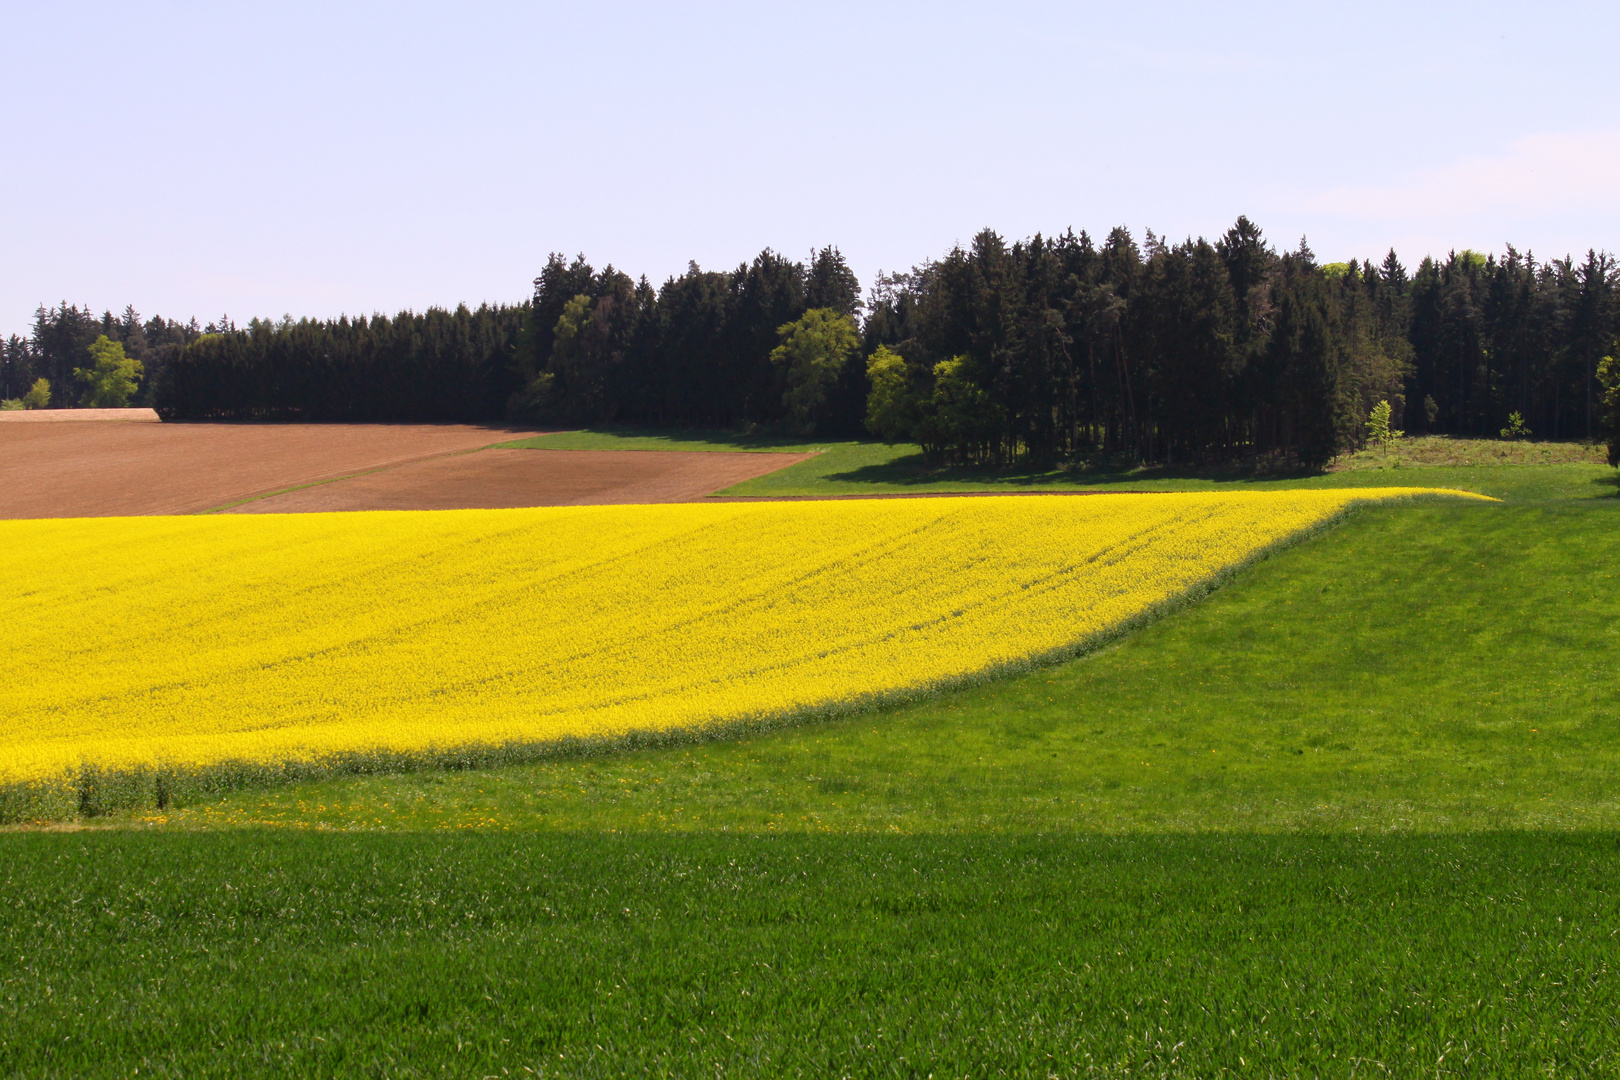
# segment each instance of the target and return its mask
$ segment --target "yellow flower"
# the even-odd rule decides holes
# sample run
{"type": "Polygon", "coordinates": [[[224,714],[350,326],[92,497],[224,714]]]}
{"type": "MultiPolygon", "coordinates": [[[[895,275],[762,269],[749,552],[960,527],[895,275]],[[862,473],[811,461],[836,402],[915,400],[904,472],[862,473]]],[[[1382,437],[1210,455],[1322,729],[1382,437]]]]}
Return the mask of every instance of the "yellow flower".
{"type": "Polygon", "coordinates": [[[67,779],[87,767],[111,771],[318,762],[339,755],[444,755],[465,747],[518,748],[787,717],[899,696],[1074,650],[1361,500],[1409,493],[1400,489],[1211,494],[1115,495],[580,507],[508,510],[14,521],[0,523],[0,624],[8,628],[0,670],[0,785],[67,779]]]}

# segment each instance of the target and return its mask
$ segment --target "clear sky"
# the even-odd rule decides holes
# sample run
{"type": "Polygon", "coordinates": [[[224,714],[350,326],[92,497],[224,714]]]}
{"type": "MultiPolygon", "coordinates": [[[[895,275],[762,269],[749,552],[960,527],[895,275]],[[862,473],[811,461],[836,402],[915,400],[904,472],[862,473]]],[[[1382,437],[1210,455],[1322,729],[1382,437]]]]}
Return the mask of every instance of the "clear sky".
{"type": "Polygon", "coordinates": [[[180,317],[323,315],[523,299],[549,251],[577,252],[659,282],[688,263],[727,270],[768,246],[795,256],[836,243],[862,278],[911,266],[990,226],[1008,237],[1121,224],[1170,236],[1215,235],[1245,212],[1281,247],[1307,235],[1320,260],[1381,256],[1393,245],[1409,264],[1456,247],[1500,252],[1508,242],[1544,257],[1620,247],[1620,6],[1613,3],[1014,3],[376,3],[0,1],[0,133],[8,152],[0,177],[0,333],[25,332],[36,304],[64,301],[180,317]]]}

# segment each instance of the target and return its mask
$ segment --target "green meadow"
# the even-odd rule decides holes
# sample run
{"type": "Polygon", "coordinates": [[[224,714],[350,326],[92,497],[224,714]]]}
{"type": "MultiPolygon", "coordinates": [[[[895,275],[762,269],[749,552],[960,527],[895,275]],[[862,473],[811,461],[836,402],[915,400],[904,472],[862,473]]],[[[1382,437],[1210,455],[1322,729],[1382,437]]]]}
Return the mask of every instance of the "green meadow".
{"type": "Polygon", "coordinates": [[[1111,1076],[1613,1076],[1620,1033],[1614,938],[1620,859],[1613,832],[1036,834],[802,835],[577,832],[515,835],[484,830],[450,837],[419,832],[199,831],[12,835],[1,867],[0,1070],[11,1076],[1111,1076]]]}
{"type": "MultiPolygon", "coordinates": [[[[1212,594],[1089,656],[901,707],[732,739],[478,771],[366,776],[231,793],[170,808],[0,834],[0,1075],[591,1076],[1607,1076],[1620,1074],[1620,538],[1614,472],[1573,451],[1522,444],[1507,463],[1481,448],[1412,446],[1402,461],[1353,460],[1322,476],[1182,475],[1101,467],[1021,476],[928,472],[908,448],[847,442],[727,495],[1073,488],[1131,490],[1317,484],[1450,486],[1496,495],[1500,503],[1430,501],[1368,508],[1240,573],[1212,594]]],[[[568,433],[536,441],[557,448],[799,448],[745,437],[568,433]]]]}
{"type": "Polygon", "coordinates": [[[498,445],[559,450],[661,450],[763,452],[816,452],[816,457],[721,491],[720,496],[807,497],[866,495],[1097,490],[1134,491],[1231,490],[1285,487],[1413,486],[1453,487],[1516,500],[1583,499],[1616,493],[1615,470],[1606,467],[1603,448],[1574,443],[1539,443],[1435,437],[1406,440],[1394,456],[1365,451],[1340,458],[1327,472],[1309,474],[1235,467],[1222,470],[1149,468],[1103,461],[1062,468],[1022,471],[964,467],[930,468],[917,447],[864,440],[809,442],[788,437],[685,430],[654,431],[606,429],[562,432],[498,445]]]}

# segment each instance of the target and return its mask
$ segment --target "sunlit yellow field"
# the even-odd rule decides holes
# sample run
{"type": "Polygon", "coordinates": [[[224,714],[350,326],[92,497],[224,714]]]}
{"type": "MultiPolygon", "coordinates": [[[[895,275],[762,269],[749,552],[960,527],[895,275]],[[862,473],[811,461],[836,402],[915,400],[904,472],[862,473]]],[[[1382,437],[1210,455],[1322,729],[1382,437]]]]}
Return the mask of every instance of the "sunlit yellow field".
{"type": "Polygon", "coordinates": [[[86,766],[108,770],[316,761],[329,757],[523,745],[712,726],[837,708],[916,691],[1077,648],[1358,501],[1410,492],[1354,490],[556,508],[514,510],[12,521],[1,523],[0,784],[66,780],[86,766]]]}

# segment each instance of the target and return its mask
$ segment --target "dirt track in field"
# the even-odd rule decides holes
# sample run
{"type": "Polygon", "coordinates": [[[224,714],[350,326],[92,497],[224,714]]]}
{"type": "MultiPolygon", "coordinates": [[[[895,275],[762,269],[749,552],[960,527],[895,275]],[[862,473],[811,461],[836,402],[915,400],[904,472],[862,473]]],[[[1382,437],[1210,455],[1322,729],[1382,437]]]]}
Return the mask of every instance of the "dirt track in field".
{"type": "Polygon", "coordinates": [[[498,508],[538,506],[678,502],[700,499],[725,487],[780,469],[814,455],[799,453],[542,450],[488,449],[473,453],[442,457],[301,489],[235,506],[230,513],[277,513],[352,510],[400,510],[498,508]]]}
{"type": "Polygon", "coordinates": [[[296,485],[478,448],[539,432],[502,427],[424,424],[222,424],[85,422],[0,424],[0,519],[194,513],[296,485]]]}
{"type": "Polygon", "coordinates": [[[446,509],[688,501],[808,458],[808,454],[713,452],[505,450],[479,448],[539,433],[533,430],[469,425],[49,423],[0,426],[0,519],[176,514],[221,510],[238,514],[386,509],[446,509]]]}

